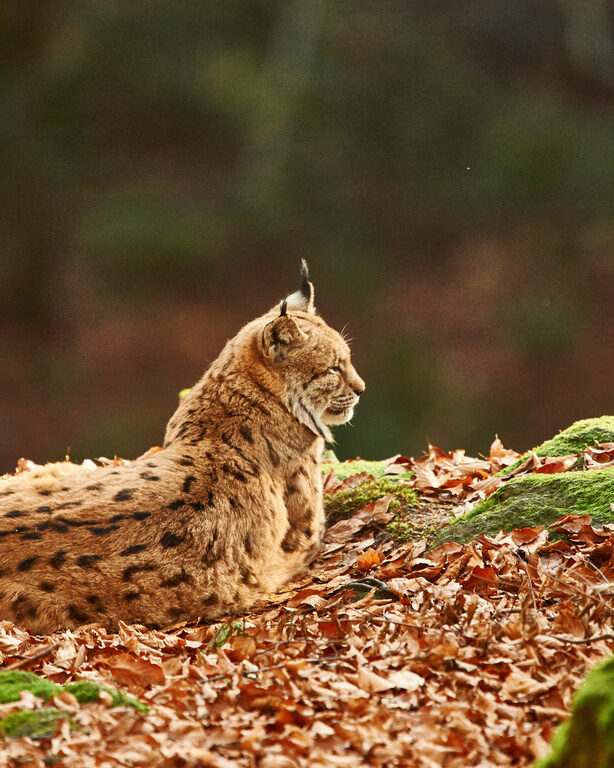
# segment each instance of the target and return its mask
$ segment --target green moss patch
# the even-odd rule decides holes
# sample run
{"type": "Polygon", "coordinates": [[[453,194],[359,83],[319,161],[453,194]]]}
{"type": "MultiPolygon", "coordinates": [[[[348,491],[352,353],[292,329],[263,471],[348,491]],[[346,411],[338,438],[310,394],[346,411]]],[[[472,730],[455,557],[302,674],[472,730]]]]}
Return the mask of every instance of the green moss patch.
{"type": "Polygon", "coordinates": [[[48,738],[54,735],[59,721],[63,719],[70,719],[70,715],[65,711],[52,708],[44,708],[36,710],[23,710],[11,713],[0,721],[0,733],[7,737],[13,738],[28,737],[36,739],[48,738]]]}
{"type": "MultiPolygon", "coordinates": [[[[614,442],[614,416],[603,416],[598,418],[594,418],[577,421],[567,428],[562,430],[556,435],[532,450],[536,455],[542,457],[554,457],[565,456],[580,453],[587,447],[601,442],[614,442]]],[[[510,473],[526,459],[530,452],[523,455],[513,464],[501,471],[502,476],[510,473]]]]}
{"type": "Polygon", "coordinates": [[[62,690],[68,691],[75,696],[80,703],[94,702],[98,701],[100,690],[104,691],[110,694],[112,698],[111,707],[124,705],[133,707],[141,712],[147,712],[149,707],[143,704],[135,698],[119,691],[87,680],[82,680],[63,686],[62,690]]]}
{"type": "Polygon", "coordinates": [[[356,487],[340,491],[325,502],[325,509],[328,525],[332,524],[341,519],[347,518],[366,505],[374,502],[386,495],[392,495],[394,499],[390,507],[400,512],[416,506],[418,501],[418,495],[415,490],[399,481],[395,475],[378,479],[368,479],[356,487]]]}
{"type": "Polygon", "coordinates": [[[487,500],[453,522],[436,538],[436,545],[448,541],[466,542],[483,533],[495,535],[500,531],[540,525],[549,526],[560,517],[566,514],[590,514],[594,525],[600,525],[614,521],[614,513],[610,505],[614,502],[614,468],[585,472],[572,472],[548,475],[530,475],[514,478],[499,489],[487,500]]]}
{"type": "Polygon", "coordinates": [[[558,728],[553,738],[551,752],[549,756],[537,762],[533,768],[610,768],[614,763],[614,656],[591,670],[582,686],[577,692],[574,698],[571,718],[558,728]]]}
{"type": "Polygon", "coordinates": [[[383,476],[386,470],[387,466],[386,462],[377,461],[355,460],[357,461],[333,462],[326,462],[321,465],[323,473],[328,473],[332,469],[337,478],[343,480],[353,475],[364,473],[371,475],[377,479],[383,476]]]}
{"type": "Polygon", "coordinates": [[[46,701],[59,692],[68,691],[81,703],[96,702],[102,689],[112,696],[112,706],[126,705],[131,706],[142,712],[148,711],[148,707],[133,697],[101,684],[86,680],[78,681],[62,686],[38,676],[30,672],[21,670],[12,670],[8,671],[0,671],[0,704],[19,700],[21,691],[26,690],[46,701]]]}
{"type": "Polygon", "coordinates": [[[13,670],[9,671],[0,671],[0,703],[6,703],[20,700],[20,691],[27,690],[46,701],[61,690],[62,687],[51,681],[47,680],[27,671],[19,670],[13,670]]]}
{"type": "Polygon", "coordinates": [[[394,519],[385,527],[394,538],[404,541],[415,541],[423,538],[429,546],[435,540],[442,530],[449,525],[451,516],[451,508],[449,504],[439,504],[432,502],[427,504],[421,503],[418,508],[402,509],[396,514],[394,519]]]}

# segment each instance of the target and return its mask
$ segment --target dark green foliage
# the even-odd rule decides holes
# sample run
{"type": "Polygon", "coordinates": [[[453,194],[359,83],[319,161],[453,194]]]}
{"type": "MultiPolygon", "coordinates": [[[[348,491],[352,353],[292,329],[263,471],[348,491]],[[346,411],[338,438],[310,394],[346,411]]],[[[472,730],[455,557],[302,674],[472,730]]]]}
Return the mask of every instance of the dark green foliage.
{"type": "MultiPolygon", "coordinates": [[[[131,347],[119,344],[111,371],[95,370],[78,339],[97,344],[117,336],[97,323],[115,321],[125,339],[138,332],[133,318],[157,319],[162,301],[174,304],[178,324],[190,324],[189,308],[226,308],[229,328],[205,322],[202,336],[219,341],[281,290],[303,255],[309,257],[322,309],[355,330],[359,370],[369,384],[356,417],[357,429],[336,430],[340,455],[384,456],[398,450],[415,454],[426,441],[479,451],[498,429],[507,444],[529,445],[532,426],[518,427],[518,408],[532,407],[555,371],[534,366],[545,357],[557,361],[557,378],[579,364],[570,352],[588,320],[608,310],[614,212],[613,89],[599,62],[602,35],[609,34],[595,12],[574,21],[573,3],[454,3],[272,0],[235,0],[145,4],[54,1],[32,13],[32,5],[9,0],[0,12],[0,241],[0,298],[3,339],[15,341],[15,371],[6,383],[4,409],[27,427],[22,443],[11,434],[0,446],[1,471],[13,469],[15,456],[60,457],[70,442],[75,455],[136,455],[157,438],[171,403],[172,388],[190,385],[200,372],[195,356],[176,353],[176,329],[159,326],[130,370],[131,347]],[[56,400],[75,415],[60,434],[57,422],[39,418],[56,400]],[[513,363],[488,372],[484,357],[513,363]]],[[[599,356],[586,354],[582,367],[599,356]]],[[[555,406],[541,418],[552,421],[555,406]]]]}

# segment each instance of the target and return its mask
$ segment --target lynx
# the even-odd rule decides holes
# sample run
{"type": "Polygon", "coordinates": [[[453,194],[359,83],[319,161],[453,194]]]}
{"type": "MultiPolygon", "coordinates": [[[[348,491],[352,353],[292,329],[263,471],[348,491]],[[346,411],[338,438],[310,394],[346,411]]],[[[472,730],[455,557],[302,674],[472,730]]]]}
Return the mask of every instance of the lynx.
{"type": "Polygon", "coordinates": [[[309,564],[318,553],[324,525],[320,460],[325,441],[333,439],[328,426],[348,422],[365,385],[350,362],[350,351],[343,337],[324,322],[314,308],[314,288],[303,262],[301,289],[240,330],[181,402],[167,424],[163,449],[137,461],[99,467],[57,462],[0,480],[0,619],[9,619],[37,635],[94,622],[114,630],[119,620],[160,628],[187,619],[214,619],[228,613],[238,613],[265,599],[309,564]]]}

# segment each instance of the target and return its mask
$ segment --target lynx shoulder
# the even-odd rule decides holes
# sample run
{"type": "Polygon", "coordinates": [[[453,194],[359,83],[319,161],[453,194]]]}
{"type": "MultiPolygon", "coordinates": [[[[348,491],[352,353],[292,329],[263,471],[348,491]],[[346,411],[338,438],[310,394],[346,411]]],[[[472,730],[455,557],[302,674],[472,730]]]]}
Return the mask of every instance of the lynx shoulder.
{"type": "Polygon", "coordinates": [[[319,461],[325,440],[330,439],[329,426],[349,421],[364,384],[351,364],[348,344],[315,312],[313,288],[303,264],[301,289],[239,331],[183,400],[167,425],[163,449],[148,457],[116,466],[78,466],[67,463],[51,464],[0,480],[0,620],[8,619],[36,634],[96,622],[113,629],[120,620],[161,628],[182,619],[209,618],[244,610],[272,593],[317,556],[324,525],[319,461]]]}

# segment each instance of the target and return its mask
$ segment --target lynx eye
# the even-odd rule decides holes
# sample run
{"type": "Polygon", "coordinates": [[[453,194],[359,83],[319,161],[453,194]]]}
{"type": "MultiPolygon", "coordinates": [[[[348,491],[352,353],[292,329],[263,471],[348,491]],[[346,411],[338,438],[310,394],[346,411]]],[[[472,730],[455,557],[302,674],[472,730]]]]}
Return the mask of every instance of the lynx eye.
{"type": "Polygon", "coordinates": [[[328,369],[329,371],[341,373],[342,371],[340,367],[341,366],[333,366],[328,369]]]}

